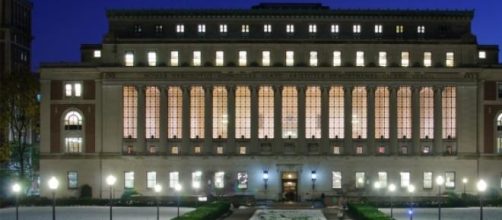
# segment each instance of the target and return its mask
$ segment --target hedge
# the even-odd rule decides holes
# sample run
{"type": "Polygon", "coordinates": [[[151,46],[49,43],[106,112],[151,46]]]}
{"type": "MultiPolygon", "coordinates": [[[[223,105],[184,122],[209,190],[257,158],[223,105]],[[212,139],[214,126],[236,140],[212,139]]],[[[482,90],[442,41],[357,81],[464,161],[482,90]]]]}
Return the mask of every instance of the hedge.
{"type": "Polygon", "coordinates": [[[195,210],[187,213],[179,217],[172,219],[175,220],[213,220],[217,219],[229,211],[230,207],[230,204],[225,202],[213,202],[199,207],[195,210]]]}
{"type": "Polygon", "coordinates": [[[364,204],[350,204],[348,205],[349,211],[353,217],[357,219],[364,220],[392,220],[391,218],[373,206],[366,204],[362,203],[364,204]]]}

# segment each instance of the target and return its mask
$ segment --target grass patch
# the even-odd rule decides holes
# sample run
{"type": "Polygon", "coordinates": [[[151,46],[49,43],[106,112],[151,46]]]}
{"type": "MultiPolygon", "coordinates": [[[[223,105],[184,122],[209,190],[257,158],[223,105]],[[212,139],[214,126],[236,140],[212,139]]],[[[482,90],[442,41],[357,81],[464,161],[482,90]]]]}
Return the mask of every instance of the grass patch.
{"type": "Polygon", "coordinates": [[[172,219],[175,220],[214,220],[218,218],[230,210],[230,204],[225,202],[213,202],[199,207],[195,210],[187,213],[179,217],[172,219]]]}
{"type": "Polygon", "coordinates": [[[371,205],[363,203],[359,204],[349,204],[348,206],[350,214],[357,219],[364,220],[391,220],[390,216],[388,216],[382,212],[380,211],[375,207],[371,205]]]}

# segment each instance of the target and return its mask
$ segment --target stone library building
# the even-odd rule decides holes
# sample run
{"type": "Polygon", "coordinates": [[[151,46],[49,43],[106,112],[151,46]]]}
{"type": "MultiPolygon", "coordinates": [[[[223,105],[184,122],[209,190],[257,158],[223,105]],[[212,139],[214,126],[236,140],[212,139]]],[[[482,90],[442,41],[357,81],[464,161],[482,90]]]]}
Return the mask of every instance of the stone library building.
{"type": "MultiPolygon", "coordinates": [[[[377,182],[382,188],[395,183],[398,196],[412,183],[418,196],[436,196],[439,188],[446,191],[475,193],[475,181],[483,177],[491,188],[502,191],[502,66],[498,61],[499,46],[479,44],[471,28],[474,10],[388,10],[333,9],[320,4],[296,4],[262,3],[247,9],[190,9],[110,10],[106,12],[109,29],[100,44],[82,44],[79,63],[44,63],[41,69],[41,152],[40,173],[42,184],[55,175],[61,182],[58,197],[78,196],[83,185],[91,186],[93,198],[106,198],[110,190],[105,180],[108,175],[116,176],[115,197],[132,188],[145,196],[154,195],[153,186],[163,184],[165,196],[176,195],[175,187],[181,185],[185,196],[215,195],[220,196],[244,195],[262,199],[302,201],[316,196],[370,196],[379,193],[372,188],[377,182]],[[437,176],[444,177],[444,185],[434,183],[437,176]]],[[[45,183],[41,185],[42,195],[51,195],[45,183]]]]}

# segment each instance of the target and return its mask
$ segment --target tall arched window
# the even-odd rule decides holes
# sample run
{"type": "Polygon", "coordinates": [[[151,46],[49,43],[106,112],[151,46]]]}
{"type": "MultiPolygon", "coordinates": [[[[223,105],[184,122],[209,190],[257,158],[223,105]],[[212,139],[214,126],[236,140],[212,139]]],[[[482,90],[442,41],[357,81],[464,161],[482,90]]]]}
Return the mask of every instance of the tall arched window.
{"type": "Polygon", "coordinates": [[[145,136],[148,138],[159,138],[160,122],[160,93],[158,88],[153,86],[146,87],[145,96],[146,107],[145,110],[145,136]]]}
{"type": "Polygon", "coordinates": [[[335,86],[330,88],[329,95],[329,138],[344,138],[344,106],[345,108],[344,101],[344,91],[342,86],[335,86]]]}
{"type": "Polygon", "coordinates": [[[425,87],[421,89],[420,94],[420,138],[423,139],[430,139],[434,138],[434,93],[432,88],[430,87],[425,87]]]}
{"type": "Polygon", "coordinates": [[[212,110],[213,116],[213,138],[227,138],[228,118],[228,100],[227,91],[224,86],[217,86],[213,88],[213,112],[212,110]]]}
{"type": "Polygon", "coordinates": [[[377,87],[376,91],[375,92],[375,138],[383,138],[388,139],[389,137],[389,92],[388,87],[377,87]]]}
{"type": "Polygon", "coordinates": [[[260,139],[267,138],[274,138],[274,89],[270,86],[263,86],[259,88],[258,97],[258,108],[259,114],[258,135],[260,139]]]}
{"type": "Polygon", "coordinates": [[[297,138],[298,134],[297,135],[298,123],[298,96],[296,87],[292,86],[285,86],[282,91],[282,138],[297,138]]]}
{"type": "Polygon", "coordinates": [[[500,113],[497,117],[497,121],[496,132],[497,136],[496,141],[496,145],[497,147],[496,152],[500,154],[502,153],[502,113],[500,113]]]}
{"type": "Polygon", "coordinates": [[[306,94],[306,99],[305,104],[306,108],[305,117],[305,125],[306,129],[305,134],[306,138],[321,138],[321,92],[320,87],[316,86],[307,87],[306,94]]]}
{"type": "Polygon", "coordinates": [[[251,137],[251,93],[249,88],[245,86],[237,86],[235,94],[235,119],[236,117],[235,132],[236,138],[245,138],[247,139],[251,137]]]}
{"type": "Polygon", "coordinates": [[[65,114],[64,119],[64,133],[63,131],[65,151],[67,153],[82,153],[83,143],[82,133],[83,127],[83,117],[79,112],[75,111],[70,111],[65,114]]]}
{"type": "Polygon", "coordinates": [[[190,93],[190,136],[192,139],[199,138],[204,138],[205,118],[205,97],[204,90],[202,86],[192,86],[190,93]]]}
{"type": "Polygon", "coordinates": [[[367,137],[367,92],[365,87],[354,87],[352,94],[352,138],[357,139],[357,138],[366,139],[367,137]]]}

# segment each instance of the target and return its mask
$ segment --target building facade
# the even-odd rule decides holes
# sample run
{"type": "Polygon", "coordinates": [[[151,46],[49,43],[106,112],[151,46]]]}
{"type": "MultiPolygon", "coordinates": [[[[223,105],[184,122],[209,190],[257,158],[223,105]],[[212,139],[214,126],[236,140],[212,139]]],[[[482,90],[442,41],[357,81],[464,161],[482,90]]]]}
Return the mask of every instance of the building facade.
{"type": "MultiPolygon", "coordinates": [[[[165,185],[167,195],[175,195],[174,187],[181,184],[186,195],[212,194],[217,195],[252,195],[257,198],[302,200],[321,195],[374,195],[373,184],[377,181],[383,188],[394,182],[404,194],[407,185],[414,184],[420,196],[435,196],[439,187],[450,191],[463,192],[463,178],[468,178],[467,191],[474,192],[474,181],[479,178],[485,178],[491,187],[500,190],[502,186],[502,135],[499,128],[502,124],[502,90],[497,46],[479,45],[471,29],[472,11],[360,10],[333,10],[318,4],[260,4],[248,10],[111,10],[107,12],[110,28],[101,44],[81,46],[82,63],[44,64],[41,70],[41,176],[43,184],[52,175],[63,181],[59,196],[78,196],[81,185],[91,185],[94,198],[108,195],[105,177],[112,174],[118,178],[115,197],[132,188],[145,195],[152,195],[155,184],[165,185]],[[444,186],[436,186],[434,179],[442,175],[445,180],[444,186]]],[[[42,195],[48,195],[48,187],[42,187],[42,195]]]]}

